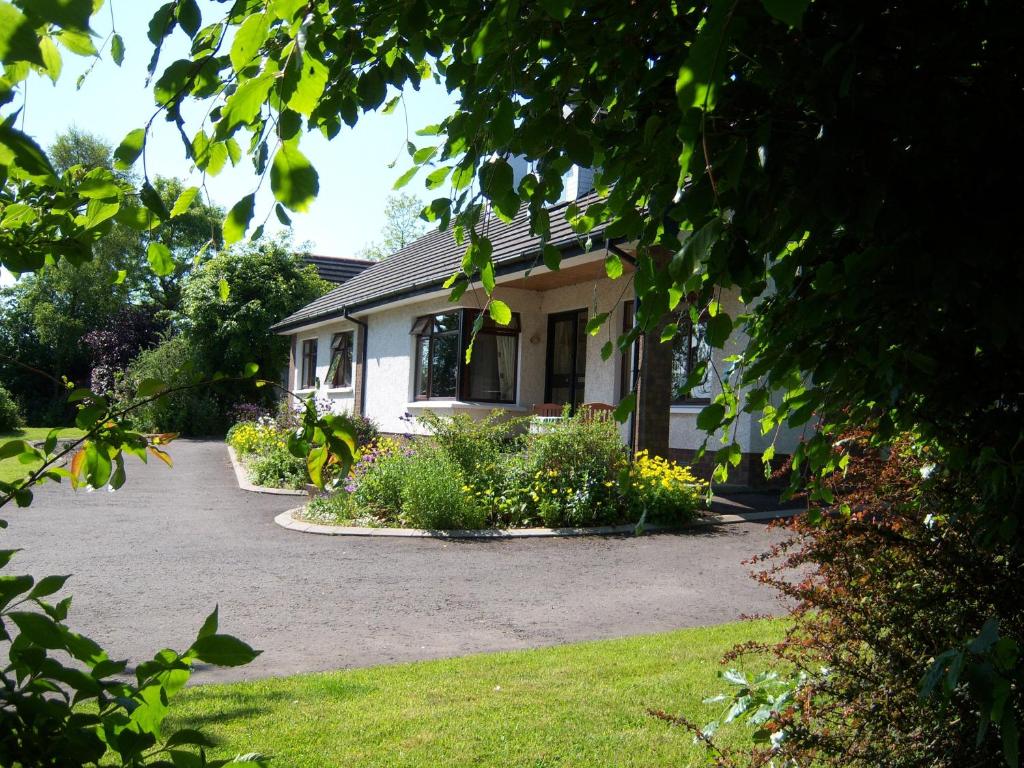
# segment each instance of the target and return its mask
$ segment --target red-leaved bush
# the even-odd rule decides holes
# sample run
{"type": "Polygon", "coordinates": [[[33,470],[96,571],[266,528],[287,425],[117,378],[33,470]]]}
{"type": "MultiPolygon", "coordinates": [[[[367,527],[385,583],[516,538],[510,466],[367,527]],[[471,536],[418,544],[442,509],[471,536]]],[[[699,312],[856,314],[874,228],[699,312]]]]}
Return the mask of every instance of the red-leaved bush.
{"type": "Polygon", "coordinates": [[[845,475],[835,477],[836,505],[803,514],[787,524],[792,536],[754,561],[758,578],[792,601],[791,625],[782,642],[770,645],[754,642],[733,650],[725,662],[735,666],[751,655],[769,658],[781,677],[747,680],[737,671],[725,677],[734,683],[735,716],[756,723],[754,750],[741,755],[718,752],[712,737],[679,718],[709,744],[717,765],[950,767],[1013,765],[1017,754],[1017,721],[1024,710],[1018,653],[1024,633],[1024,562],[1019,551],[978,542],[975,510],[979,495],[970,477],[955,476],[944,470],[942,460],[904,438],[883,451],[869,446],[868,434],[849,435],[838,447],[850,457],[845,475]]]}

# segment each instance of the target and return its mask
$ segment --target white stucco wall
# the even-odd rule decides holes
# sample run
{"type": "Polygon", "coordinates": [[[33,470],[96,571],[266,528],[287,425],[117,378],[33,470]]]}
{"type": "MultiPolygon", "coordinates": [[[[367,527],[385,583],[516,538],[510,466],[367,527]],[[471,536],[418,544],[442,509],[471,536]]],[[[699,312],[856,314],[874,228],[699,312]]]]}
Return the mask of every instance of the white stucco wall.
{"type": "Polygon", "coordinates": [[[332,411],[336,413],[352,413],[355,401],[355,391],[354,386],[343,388],[333,388],[327,385],[327,375],[330,365],[331,351],[330,347],[333,334],[344,331],[353,331],[353,362],[359,359],[359,333],[356,325],[343,319],[330,324],[296,334],[294,379],[290,383],[292,390],[297,394],[307,398],[309,394],[315,394],[318,400],[326,400],[330,402],[332,411]],[[317,389],[301,388],[302,350],[303,342],[310,339],[317,339],[317,356],[316,377],[321,384],[317,389]]]}

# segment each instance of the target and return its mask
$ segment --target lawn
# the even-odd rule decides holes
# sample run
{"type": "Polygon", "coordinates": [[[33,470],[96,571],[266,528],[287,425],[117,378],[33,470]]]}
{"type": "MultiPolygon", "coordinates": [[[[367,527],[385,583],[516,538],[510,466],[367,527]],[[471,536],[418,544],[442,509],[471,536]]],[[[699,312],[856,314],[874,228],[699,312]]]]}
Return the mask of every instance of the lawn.
{"type": "MultiPolygon", "coordinates": [[[[707,757],[688,732],[647,715],[648,708],[684,713],[702,725],[720,714],[721,705],[705,706],[700,701],[729,687],[717,678],[720,656],[735,644],[755,637],[765,641],[782,635],[783,623],[776,620],[761,620],[645,636],[556,647],[224,685],[197,686],[186,690],[171,710],[177,712],[175,724],[202,728],[222,745],[214,751],[223,757],[256,750],[273,756],[273,764],[298,768],[318,766],[575,766],[702,766],[707,757]]],[[[744,725],[719,732],[737,746],[750,743],[744,725]]]]}
{"type": "MultiPolygon", "coordinates": [[[[31,441],[44,441],[52,427],[26,427],[10,432],[0,433],[0,444],[13,439],[19,439],[31,441]]],[[[0,461],[0,481],[10,482],[23,476],[34,467],[30,465],[21,464],[15,459],[0,461]]],[[[75,438],[80,437],[85,433],[76,428],[61,428],[60,438],[75,438]]]]}

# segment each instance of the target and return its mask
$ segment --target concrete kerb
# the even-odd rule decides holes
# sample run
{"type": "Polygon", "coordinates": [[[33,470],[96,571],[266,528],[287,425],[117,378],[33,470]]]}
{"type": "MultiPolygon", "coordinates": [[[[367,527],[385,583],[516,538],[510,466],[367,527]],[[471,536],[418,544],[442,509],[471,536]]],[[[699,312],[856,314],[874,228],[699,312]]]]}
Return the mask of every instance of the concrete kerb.
{"type": "MultiPolygon", "coordinates": [[[[324,525],[302,521],[294,516],[303,508],[299,507],[278,514],[273,521],[282,528],[303,533],[336,536],[427,538],[450,539],[492,539],[626,535],[637,534],[637,527],[633,525],[604,526],[585,528],[548,528],[453,530],[444,531],[421,529],[377,528],[324,525]]],[[[789,509],[725,515],[715,514],[704,515],[687,525],[671,527],[667,526],[644,525],[643,533],[659,533],[684,530],[692,527],[749,522],[759,522],[789,517],[799,514],[801,510],[789,509]]]]}
{"type": "Polygon", "coordinates": [[[248,479],[247,474],[236,453],[232,446],[226,445],[229,457],[236,476],[239,487],[243,490],[256,493],[287,496],[307,496],[306,491],[300,490],[282,489],[253,485],[248,479]]]}

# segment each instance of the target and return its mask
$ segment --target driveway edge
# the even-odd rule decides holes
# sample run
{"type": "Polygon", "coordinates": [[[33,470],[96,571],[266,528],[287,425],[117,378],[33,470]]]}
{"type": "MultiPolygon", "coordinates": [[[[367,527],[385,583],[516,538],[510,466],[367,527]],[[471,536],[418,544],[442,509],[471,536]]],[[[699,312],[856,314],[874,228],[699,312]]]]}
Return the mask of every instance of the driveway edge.
{"type": "MultiPolygon", "coordinates": [[[[303,533],[334,536],[465,539],[552,538],[637,534],[637,526],[632,524],[583,528],[525,528],[521,529],[441,530],[339,526],[316,524],[298,520],[293,515],[303,508],[299,507],[281,513],[274,518],[274,522],[282,528],[303,533]]],[[[763,521],[791,517],[802,511],[790,509],[755,512],[741,515],[735,514],[721,515],[717,514],[705,515],[684,526],[668,526],[644,525],[642,533],[659,533],[677,531],[700,526],[763,521]]]]}
{"type": "Polygon", "coordinates": [[[290,496],[307,496],[307,492],[302,490],[282,489],[254,485],[249,481],[246,472],[232,446],[225,444],[240,489],[250,492],[275,495],[290,496]]]}

